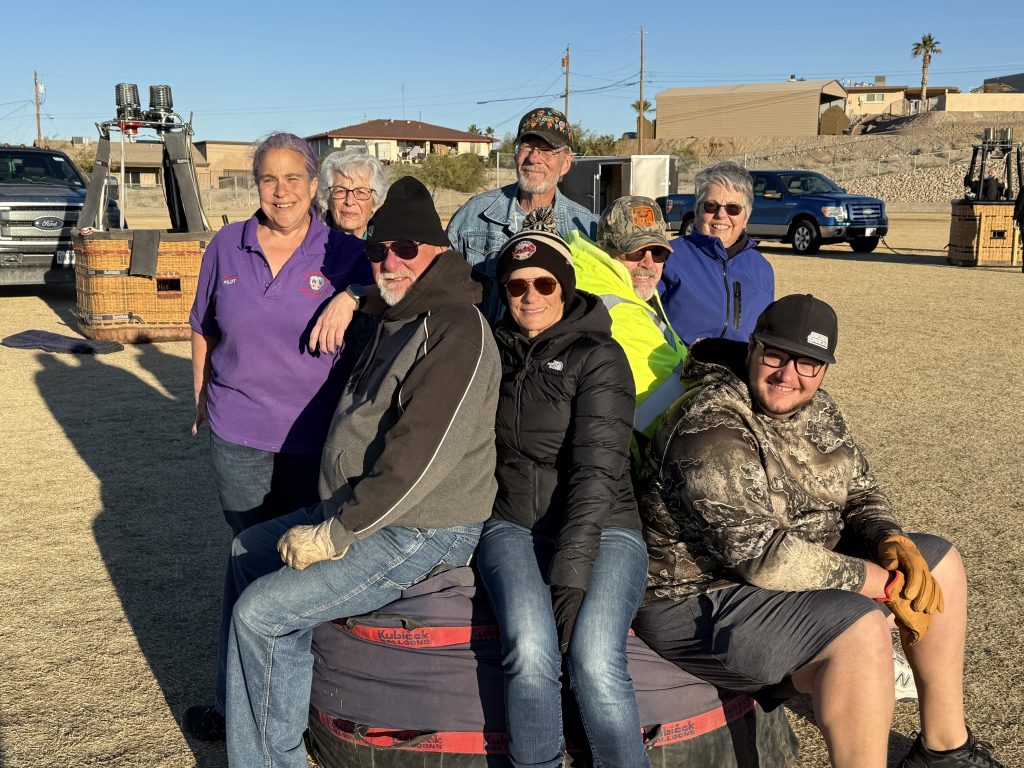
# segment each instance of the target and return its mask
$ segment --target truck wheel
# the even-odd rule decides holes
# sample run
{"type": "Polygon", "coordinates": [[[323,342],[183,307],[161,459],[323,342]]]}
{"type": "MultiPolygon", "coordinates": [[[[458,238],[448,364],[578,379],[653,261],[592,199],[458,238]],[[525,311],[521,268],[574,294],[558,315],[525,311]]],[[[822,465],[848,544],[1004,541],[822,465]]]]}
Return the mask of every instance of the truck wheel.
{"type": "Polygon", "coordinates": [[[681,222],[678,234],[681,236],[689,235],[693,230],[694,222],[694,217],[692,214],[684,217],[681,222]]]}
{"type": "Polygon", "coordinates": [[[809,255],[817,253],[820,249],[821,241],[820,235],[817,227],[814,223],[808,220],[800,220],[793,225],[790,234],[790,240],[794,251],[802,255],[809,255]]]}
{"type": "Polygon", "coordinates": [[[853,251],[863,253],[872,253],[877,247],[881,238],[875,236],[870,237],[858,237],[851,240],[850,244],[853,251]]]}

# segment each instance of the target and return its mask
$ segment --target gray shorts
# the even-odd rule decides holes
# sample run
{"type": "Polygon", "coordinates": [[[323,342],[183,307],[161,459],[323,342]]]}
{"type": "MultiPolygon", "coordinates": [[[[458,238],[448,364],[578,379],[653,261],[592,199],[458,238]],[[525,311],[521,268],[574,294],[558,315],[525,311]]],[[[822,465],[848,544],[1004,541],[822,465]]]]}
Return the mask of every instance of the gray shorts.
{"type": "MultiPolygon", "coordinates": [[[[890,611],[881,603],[857,593],[836,589],[800,592],[773,591],[745,584],[678,601],[661,599],[641,608],[633,624],[637,635],[657,653],[692,674],[721,688],[744,693],[757,693],[787,680],[791,674],[807,664],[857,620],[872,610],[890,611]]],[[[928,534],[908,533],[932,569],[952,547],[944,538],[928,534]]],[[[837,549],[853,556],[866,556],[841,545],[837,549]]]]}

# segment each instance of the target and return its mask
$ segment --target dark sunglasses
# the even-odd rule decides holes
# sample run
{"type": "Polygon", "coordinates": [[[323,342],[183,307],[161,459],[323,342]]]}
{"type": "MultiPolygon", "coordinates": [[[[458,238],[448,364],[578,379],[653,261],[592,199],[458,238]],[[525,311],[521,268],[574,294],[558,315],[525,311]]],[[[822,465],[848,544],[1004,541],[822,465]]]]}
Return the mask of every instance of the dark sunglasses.
{"type": "Polygon", "coordinates": [[[669,248],[661,247],[646,247],[627,253],[623,252],[620,258],[630,262],[639,262],[643,260],[647,252],[650,251],[652,259],[655,263],[664,263],[672,252],[669,248]]]}
{"type": "Polygon", "coordinates": [[[720,209],[724,208],[727,214],[731,216],[739,216],[745,207],[736,203],[730,203],[722,204],[711,201],[703,201],[702,206],[704,213],[712,215],[717,214],[720,209]]]}
{"type": "Polygon", "coordinates": [[[379,263],[385,260],[389,250],[402,260],[410,260],[415,258],[418,254],[418,250],[420,243],[410,240],[399,240],[389,243],[379,243],[367,244],[365,247],[365,256],[373,263],[379,263]]]}
{"type": "Polygon", "coordinates": [[[807,357],[793,355],[781,350],[770,347],[766,347],[758,342],[761,349],[761,360],[763,364],[771,368],[780,369],[784,367],[792,360],[796,371],[799,376],[808,378],[816,376],[824,364],[823,362],[807,357]]]}
{"type": "Polygon", "coordinates": [[[530,285],[541,295],[548,296],[553,294],[558,286],[558,282],[555,278],[547,277],[542,277],[533,279],[514,279],[508,280],[505,284],[505,289],[510,297],[520,297],[525,295],[530,285]]]}

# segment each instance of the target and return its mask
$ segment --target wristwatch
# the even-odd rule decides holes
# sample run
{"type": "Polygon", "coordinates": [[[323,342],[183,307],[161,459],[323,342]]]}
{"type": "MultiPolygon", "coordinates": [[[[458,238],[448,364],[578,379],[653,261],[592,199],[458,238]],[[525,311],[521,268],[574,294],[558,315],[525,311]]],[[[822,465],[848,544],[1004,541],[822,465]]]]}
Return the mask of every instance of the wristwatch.
{"type": "Polygon", "coordinates": [[[356,284],[349,284],[344,292],[356,302],[356,311],[361,310],[365,305],[367,298],[367,291],[365,286],[356,284]]]}

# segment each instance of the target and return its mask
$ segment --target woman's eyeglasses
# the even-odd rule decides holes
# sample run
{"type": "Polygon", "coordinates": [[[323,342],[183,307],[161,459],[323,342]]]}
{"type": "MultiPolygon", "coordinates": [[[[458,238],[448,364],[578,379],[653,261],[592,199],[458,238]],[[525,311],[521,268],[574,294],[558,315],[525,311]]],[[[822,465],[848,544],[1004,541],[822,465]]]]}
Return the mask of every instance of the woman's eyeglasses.
{"type": "Polygon", "coordinates": [[[341,186],[329,186],[330,198],[337,200],[345,200],[350,193],[354,199],[358,201],[365,201],[369,200],[372,194],[372,190],[368,188],[348,188],[341,186]]]}
{"type": "Polygon", "coordinates": [[[548,296],[553,294],[558,286],[558,282],[555,278],[547,277],[542,277],[531,279],[510,279],[505,284],[505,289],[510,297],[520,297],[525,295],[530,285],[540,294],[544,296],[548,296]]]}
{"type": "Polygon", "coordinates": [[[702,208],[705,214],[716,215],[720,209],[724,208],[727,214],[731,216],[739,216],[745,207],[736,203],[731,203],[721,204],[717,202],[709,201],[703,201],[702,208]]]}
{"type": "Polygon", "coordinates": [[[373,263],[378,263],[383,262],[386,258],[389,250],[402,260],[410,260],[415,258],[418,254],[418,250],[420,243],[410,240],[397,240],[390,243],[379,243],[367,244],[365,247],[365,256],[373,263]]]}
{"type": "Polygon", "coordinates": [[[626,261],[633,262],[639,262],[643,260],[647,252],[650,252],[652,260],[656,263],[664,263],[672,252],[669,248],[661,247],[645,247],[628,253],[624,252],[621,254],[621,258],[626,261]]]}
{"type": "Polygon", "coordinates": [[[824,363],[815,359],[793,355],[778,349],[758,344],[761,348],[761,359],[763,364],[771,368],[780,369],[786,366],[792,359],[798,376],[812,378],[817,375],[824,363]]]}

